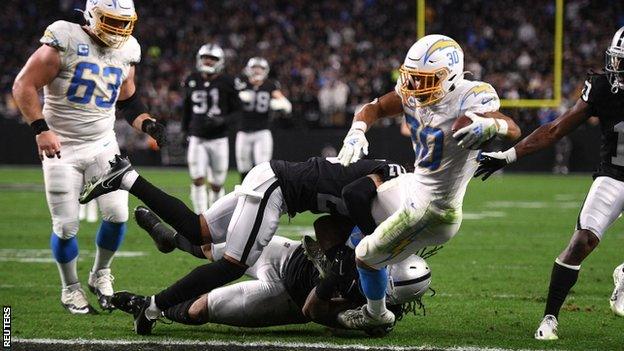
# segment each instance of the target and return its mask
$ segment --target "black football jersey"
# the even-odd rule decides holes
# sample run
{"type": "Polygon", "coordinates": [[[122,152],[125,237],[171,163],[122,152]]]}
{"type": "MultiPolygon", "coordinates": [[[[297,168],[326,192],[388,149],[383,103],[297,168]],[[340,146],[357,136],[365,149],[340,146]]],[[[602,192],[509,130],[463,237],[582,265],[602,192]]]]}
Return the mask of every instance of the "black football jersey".
{"type": "Polygon", "coordinates": [[[240,110],[241,105],[235,85],[232,77],[226,74],[220,74],[211,80],[205,79],[203,75],[196,71],[186,79],[183,84],[185,91],[184,109],[183,118],[182,129],[190,135],[208,139],[224,138],[227,134],[228,125],[231,121],[234,113],[240,110]]]}
{"type": "MultiPolygon", "coordinates": [[[[286,290],[290,296],[299,307],[303,308],[307,297],[312,290],[318,285],[320,279],[318,270],[314,266],[314,265],[305,255],[301,244],[292,254],[284,270],[284,285],[286,290]]],[[[347,249],[347,254],[342,260],[342,265],[341,270],[345,279],[335,288],[334,295],[339,296],[362,305],[366,300],[361,291],[359,286],[357,277],[358,275],[355,262],[355,254],[353,250],[347,249]]]]}
{"type": "Polygon", "coordinates": [[[349,215],[342,199],[342,190],[345,186],[358,179],[373,173],[381,175],[384,180],[393,178],[404,172],[404,168],[387,160],[360,160],[347,167],[343,167],[336,158],[328,158],[314,157],[304,162],[291,162],[280,160],[271,160],[270,164],[278,180],[290,216],[306,211],[310,211],[314,213],[324,213],[344,215],[349,215]]]}
{"type": "Polygon", "coordinates": [[[601,141],[600,164],[598,169],[594,176],[608,176],[624,182],[624,92],[621,88],[617,93],[612,93],[610,84],[604,73],[589,73],[580,99],[589,104],[591,115],[599,118],[602,136],[601,141]]]}
{"type": "Polygon", "coordinates": [[[252,85],[247,78],[242,78],[239,80],[239,84],[240,91],[245,91],[250,92],[252,97],[249,102],[242,102],[242,111],[239,126],[239,130],[247,132],[269,129],[269,118],[271,95],[275,90],[280,90],[278,83],[270,80],[265,80],[261,85],[257,86],[252,85]]]}

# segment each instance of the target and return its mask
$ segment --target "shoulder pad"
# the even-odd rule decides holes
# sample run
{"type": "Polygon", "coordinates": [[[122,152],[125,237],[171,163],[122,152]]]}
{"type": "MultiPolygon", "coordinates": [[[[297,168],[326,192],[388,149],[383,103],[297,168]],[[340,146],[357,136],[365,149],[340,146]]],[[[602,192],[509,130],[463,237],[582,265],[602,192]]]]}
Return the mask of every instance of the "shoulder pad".
{"type": "Polygon", "coordinates": [[[245,80],[237,76],[234,80],[234,88],[237,90],[244,90],[247,86],[247,84],[245,80]]]}
{"type": "Polygon", "coordinates": [[[600,72],[589,71],[582,90],[580,99],[589,104],[595,103],[599,99],[601,95],[605,95],[610,93],[611,87],[604,73],[600,72]]]}
{"type": "Polygon", "coordinates": [[[40,42],[47,45],[51,46],[61,51],[66,51],[68,47],[72,28],[72,23],[65,21],[59,20],[49,25],[44,32],[43,36],[40,38],[40,42]]]}
{"type": "Polygon", "coordinates": [[[472,86],[462,94],[460,102],[460,112],[462,115],[465,111],[469,111],[482,113],[496,111],[500,108],[500,100],[494,88],[490,84],[482,82],[472,82],[472,86]]]}

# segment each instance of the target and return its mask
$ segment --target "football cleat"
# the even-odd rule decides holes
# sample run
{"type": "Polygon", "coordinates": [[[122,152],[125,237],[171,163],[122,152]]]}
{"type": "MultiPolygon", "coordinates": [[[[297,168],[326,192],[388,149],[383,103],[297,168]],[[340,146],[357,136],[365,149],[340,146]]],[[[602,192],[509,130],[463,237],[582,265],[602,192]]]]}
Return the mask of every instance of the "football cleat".
{"type": "Polygon", "coordinates": [[[150,305],[151,301],[151,297],[146,297],[142,299],[142,305],[133,312],[134,318],[134,329],[137,335],[150,335],[156,320],[149,319],[146,315],[146,311],[150,305]]]}
{"type": "Polygon", "coordinates": [[[127,157],[122,157],[116,154],[114,160],[109,161],[110,167],[108,171],[98,178],[96,177],[85,184],[81,193],[79,200],[80,204],[85,204],[94,199],[100,196],[120,189],[122,180],[125,174],[133,170],[132,166],[127,157]]]}
{"type": "Polygon", "coordinates": [[[329,275],[331,268],[331,264],[325,255],[321,248],[319,243],[311,237],[306,234],[302,239],[302,246],[304,250],[304,254],[313,264],[318,271],[321,278],[325,278],[329,275]]]}
{"type": "Polygon", "coordinates": [[[611,309],[616,315],[624,317],[624,263],[615,268],[613,274],[613,278],[615,287],[610,300],[610,305],[611,309]]]}
{"type": "Polygon", "coordinates": [[[87,299],[86,295],[84,291],[81,287],[80,283],[76,283],[66,287],[62,289],[61,298],[61,302],[64,308],[68,310],[71,314],[97,314],[97,312],[90,304],[87,299]]]}
{"type": "Polygon", "coordinates": [[[395,321],[395,316],[392,312],[388,310],[379,316],[374,316],[369,313],[365,303],[361,308],[344,311],[338,314],[337,321],[338,319],[339,324],[348,329],[371,331],[380,329],[386,329],[390,330],[393,328],[395,321]]]}
{"type": "Polygon", "coordinates": [[[105,269],[101,269],[95,272],[90,272],[88,282],[89,290],[97,296],[99,305],[104,310],[111,311],[115,308],[111,302],[111,299],[113,295],[113,288],[112,283],[114,278],[109,267],[105,269]]]}
{"type": "Polygon", "coordinates": [[[145,297],[140,295],[137,295],[127,291],[120,291],[114,293],[111,299],[111,302],[115,308],[127,313],[132,314],[138,313],[143,304],[145,297]]]}
{"type": "Polygon", "coordinates": [[[165,226],[162,222],[151,210],[144,206],[139,206],[135,208],[134,213],[135,219],[138,225],[148,233],[155,243],[159,251],[163,253],[168,253],[172,251],[176,248],[175,241],[175,231],[165,226]]]}
{"type": "Polygon", "coordinates": [[[558,333],[557,329],[558,325],[558,322],[556,317],[552,315],[546,315],[544,317],[535,333],[535,339],[540,340],[558,340],[558,333]]]}

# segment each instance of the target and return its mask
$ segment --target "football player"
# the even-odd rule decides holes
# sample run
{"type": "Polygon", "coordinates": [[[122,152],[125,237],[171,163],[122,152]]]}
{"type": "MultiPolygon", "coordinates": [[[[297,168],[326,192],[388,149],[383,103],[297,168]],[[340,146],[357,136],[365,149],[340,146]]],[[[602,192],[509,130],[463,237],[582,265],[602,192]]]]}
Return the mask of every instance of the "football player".
{"type": "MultiPolygon", "coordinates": [[[[590,72],[585,82],[582,94],[573,107],[565,112],[555,120],[538,128],[530,135],[511,148],[503,152],[485,153],[475,176],[483,176],[483,181],[498,170],[524,156],[548,147],[570,133],[594,115],[599,118],[602,133],[601,160],[598,170],[594,175],[594,181],[583,204],[576,225],[576,229],[568,245],[556,259],[553,266],[546,305],[542,321],[535,334],[535,338],[541,340],[558,340],[558,315],[567,295],[576,282],[582,262],[598,245],[605,231],[620,215],[624,208],[624,117],[622,111],[624,107],[624,26],[615,33],[605,55],[606,59],[603,73],[590,72]]],[[[615,270],[613,274],[615,286],[610,302],[611,308],[616,315],[624,316],[624,266],[620,265],[615,270]]]]}
{"type": "MultiPolygon", "coordinates": [[[[93,313],[77,276],[78,246],[76,236],[79,226],[79,195],[85,179],[99,175],[108,168],[108,160],[120,152],[113,128],[116,110],[134,127],[154,137],[161,147],[165,141],[165,128],[151,117],[140,99],[134,83],[135,66],[140,60],[140,46],[132,34],[137,17],[132,0],[87,0],[84,12],[86,26],[59,20],[49,25],[40,41],[42,45],[31,56],[16,78],[13,87],[13,96],[25,119],[33,129],[43,168],[46,196],[52,219],[51,249],[57,264],[62,283],[61,302],[68,311],[74,314],[93,313]],[[44,92],[43,109],[37,92],[43,88],[44,92]]],[[[126,191],[115,191],[96,200],[103,218],[96,237],[96,256],[88,281],[89,289],[97,295],[99,304],[105,309],[111,309],[109,300],[113,292],[110,266],[115,252],[123,241],[128,215],[126,191]]]]}
{"type": "MultiPolygon", "coordinates": [[[[278,236],[274,236],[254,265],[248,268],[245,274],[253,279],[216,289],[204,295],[194,298],[163,311],[162,315],[176,322],[193,325],[213,323],[244,327],[262,327],[278,325],[306,323],[311,321],[331,327],[340,327],[336,322],[336,316],[338,312],[362,303],[364,299],[358,286],[357,275],[353,258],[353,250],[341,245],[346,254],[333,264],[340,265],[341,284],[330,287],[324,298],[318,298],[318,291],[323,285],[319,272],[308,258],[303,245],[299,242],[278,236]]],[[[431,272],[424,259],[416,256],[412,256],[391,268],[390,283],[387,291],[389,307],[401,315],[410,311],[414,311],[424,293],[428,290],[431,280],[431,272]]],[[[118,292],[113,302],[122,310],[132,313],[137,313],[141,306],[143,297],[126,292],[118,292]]],[[[202,257],[214,261],[223,256],[226,244],[218,244],[208,248],[202,257]]],[[[315,230],[330,223],[325,215],[315,222],[315,230]]],[[[168,237],[169,241],[173,240],[173,232],[169,229],[168,237]]]]}
{"type": "Polygon", "coordinates": [[[312,158],[305,162],[290,162],[278,160],[263,163],[253,168],[240,186],[235,187],[235,191],[223,197],[201,215],[197,215],[188,209],[184,203],[155,187],[137,173],[128,160],[117,155],[111,163],[112,167],[105,175],[85,185],[79,202],[84,203],[116,189],[127,190],[141,200],[167,223],[194,245],[200,245],[227,242],[224,256],[215,262],[198,267],[170,287],[147,299],[135,321],[135,329],[138,334],[149,334],[153,324],[163,310],[212,290],[241,277],[247,268],[254,264],[275,232],[281,215],[288,213],[291,217],[301,212],[326,213],[346,215],[347,211],[341,197],[342,189],[353,181],[370,174],[381,174],[384,181],[401,173],[402,167],[383,160],[362,160],[347,168],[343,167],[334,159],[312,158]]]}
{"type": "Polygon", "coordinates": [[[236,138],[235,149],[237,168],[241,176],[241,181],[254,166],[272,159],[273,141],[271,132],[269,128],[269,111],[274,110],[280,110],[287,114],[291,113],[292,106],[288,99],[284,96],[280,89],[279,83],[267,79],[270,68],[267,60],[261,57],[251,57],[244,70],[245,78],[241,85],[239,96],[243,104],[243,110],[236,138]]]}
{"type": "Polygon", "coordinates": [[[195,213],[200,214],[225,193],[223,186],[227,173],[229,161],[229,146],[227,134],[228,126],[233,115],[240,110],[240,101],[235,87],[234,78],[223,72],[225,65],[224,50],[216,44],[209,43],[202,46],[198,51],[196,57],[196,71],[184,80],[185,96],[182,129],[188,138],[188,145],[187,158],[190,176],[192,180],[190,195],[195,213]],[[206,180],[211,187],[207,193],[206,180]]]}
{"type": "MultiPolygon", "coordinates": [[[[462,204],[467,185],[477,166],[478,147],[495,136],[510,139],[520,137],[520,130],[512,120],[498,111],[500,105],[498,96],[490,84],[464,79],[463,51],[454,39],[441,35],[428,35],[417,41],[409,50],[401,67],[395,90],[365,105],[356,115],[338,157],[343,165],[347,166],[369,152],[365,131],[378,119],[403,113],[410,128],[416,158],[414,173],[407,173],[383,184],[377,191],[397,189],[398,209],[376,227],[357,246],[356,255],[362,288],[368,302],[361,309],[346,311],[338,317],[346,328],[360,329],[365,326],[390,325],[395,321],[392,312],[386,309],[384,292],[387,280],[385,267],[414,253],[427,241],[436,246],[447,241],[458,231],[462,217],[462,204]],[[451,130],[455,120],[462,115],[469,117],[473,123],[456,131],[451,130]]],[[[374,190],[377,185],[372,179],[362,186],[374,190]]]]}

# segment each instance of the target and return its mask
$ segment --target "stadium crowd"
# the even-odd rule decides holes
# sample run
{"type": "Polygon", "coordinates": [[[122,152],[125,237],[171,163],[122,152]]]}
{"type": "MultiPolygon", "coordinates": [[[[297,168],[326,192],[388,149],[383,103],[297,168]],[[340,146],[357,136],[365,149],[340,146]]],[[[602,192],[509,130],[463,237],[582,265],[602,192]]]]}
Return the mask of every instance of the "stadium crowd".
{"type": "MultiPolygon", "coordinates": [[[[360,0],[349,2],[293,0],[287,1],[266,0],[210,2],[201,0],[136,1],[139,20],[135,34],[142,46],[142,62],[138,67],[138,81],[143,96],[154,114],[166,119],[179,120],[182,101],[180,82],[194,66],[196,49],[205,42],[217,41],[226,49],[227,71],[238,75],[249,57],[265,56],[271,64],[270,77],[279,81],[284,92],[293,103],[293,118],[308,126],[341,127],[349,123],[350,115],[362,104],[392,88],[405,52],[416,38],[416,1],[360,0]]],[[[428,33],[442,33],[454,37],[466,51],[466,70],[471,71],[476,79],[492,82],[502,98],[547,99],[553,96],[553,46],[555,2],[533,0],[485,2],[474,0],[461,1],[442,0],[427,2],[426,22],[428,33]]],[[[565,2],[564,42],[563,107],[575,100],[587,69],[602,67],[604,50],[615,28],[624,25],[624,3],[617,1],[570,0],[565,2]]],[[[82,15],[72,9],[84,7],[83,0],[32,1],[26,2],[10,0],[0,15],[0,67],[0,115],[10,118],[20,118],[11,98],[11,83],[51,18],[79,21],[82,15]]],[[[512,111],[522,126],[529,129],[553,116],[551,109],[512,111]]]]}

